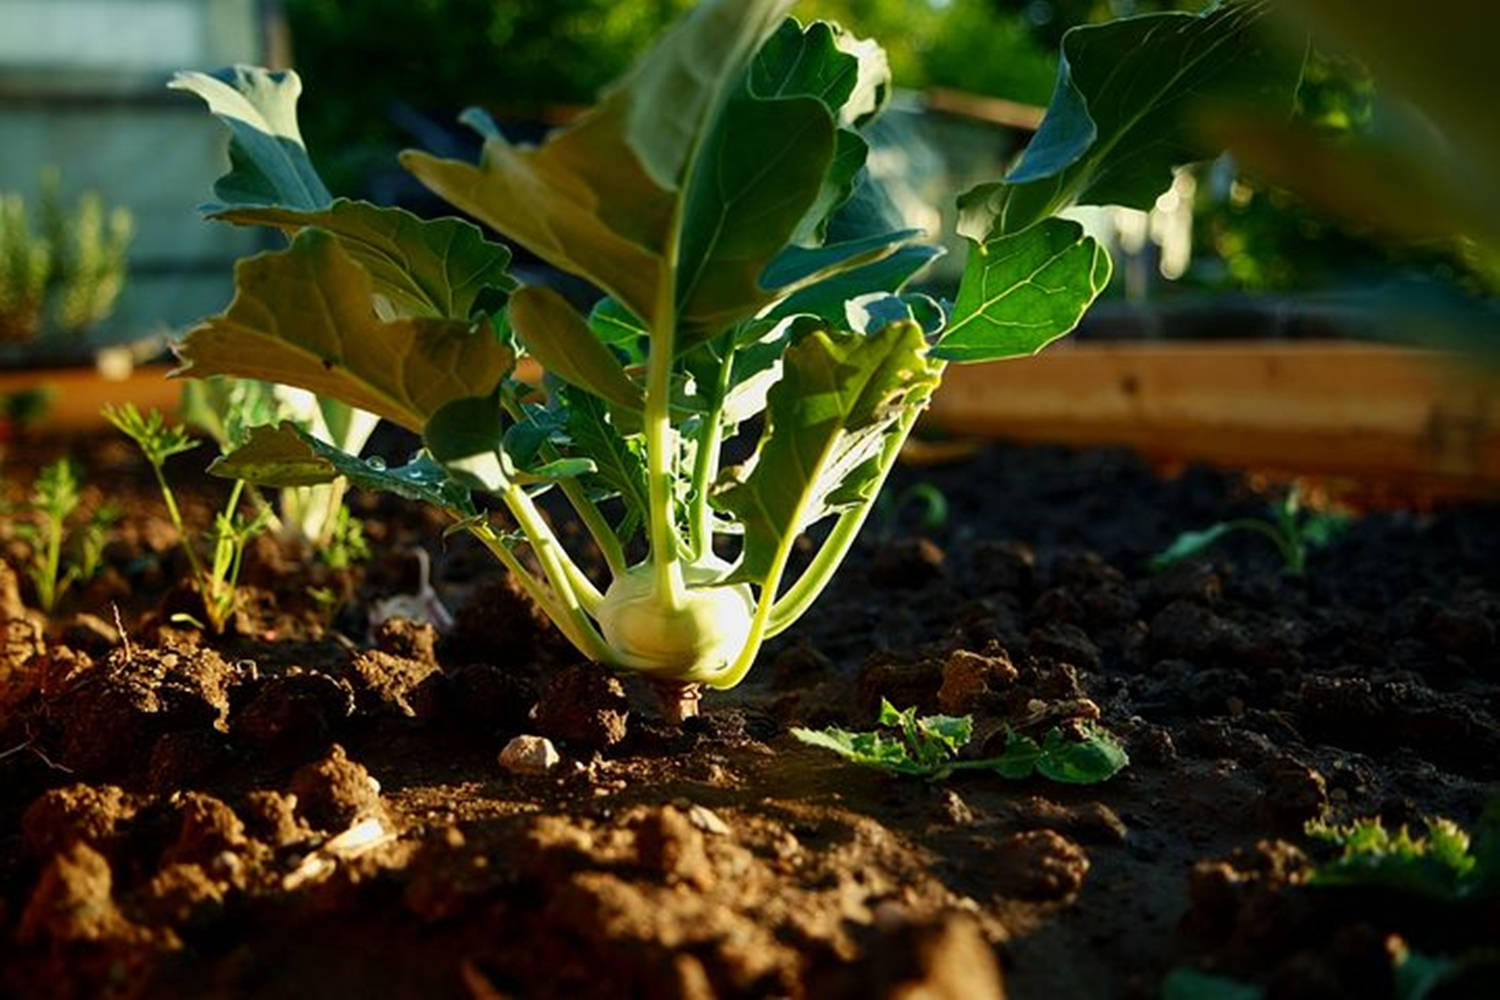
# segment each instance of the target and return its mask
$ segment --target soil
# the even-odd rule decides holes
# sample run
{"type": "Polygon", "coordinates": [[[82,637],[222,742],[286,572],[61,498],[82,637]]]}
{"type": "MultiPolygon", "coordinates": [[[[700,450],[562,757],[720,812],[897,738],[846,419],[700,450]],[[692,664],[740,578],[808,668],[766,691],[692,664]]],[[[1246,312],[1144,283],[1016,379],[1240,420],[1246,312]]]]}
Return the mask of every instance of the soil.
{"type": "MultiPolygon", "coordinates": [[[[89,501],[128,505],[101,575],[45,620],[14,573],[0,572],[0,994],[21,997],[283,996],[996,998],[1152,997],[1181,965],[1245,979],[1276,997],[1396,997],[1393,952],[1451,955],[1500,940],[1500,903],[1445,907],[1387,893],[1316,890],[1301,883],[1325,850],[1302,834],[1307,819],[1378,815],[1394,826],[1434,813],[1473,825],[1500,770],[1500,506],[1368,514],[1291,578],[1262,539],[1242,538],[1157,576],[1143,565],[1181,530],[1260,510],[1266,500],[1244,476],[1195,468],[1166,480],[1126,453],[995,447],[960,465],[900,470],[888,496],[928,482],[948,498],[947,522],[923,531],[917,509],[892,501],[868,527],[843,573],[803,622],[770,645],[746,686],[703,698],[703,716],[667,726],[645,685],[581,663],[483,554],[423,512],[386,498],[356,497],[377,560],[339,574],[270,542],[250,552],[245,608],[221,637],[171,623],[185,573],[143,468],[121,444],[101,440],[74,444],[90,471],[89,501]],[[869,727],[881,700],[974,717],[980,745],[1094,718],[1121,738],[1132,764],[1106,785],[1069,786],[969,772],[933,784],[858,769],[792,739],[791,725],[869,727]],[[371,626],[366,610],[416,586],[415,544],[431,548],[434,584],[457,618],[448,632],[397,618],[371,626]],[[550,737],[561,762],[506,770],[498,754],[517,735],[550,737]],[[348,599],[333,615],[307,597],[307,587],[334,587],[348,599]]],[[[179,458],[189,519],[205,524],[218,493],[179,458]]],[[[1495,995],[1479,972],[1430,996],[1495,995]]],[[[16,501],[31,473],[12,464],[3,499],[16,501]]],[[[6,559],[18,566],[26,549],[0,531],[6,559]]]]}

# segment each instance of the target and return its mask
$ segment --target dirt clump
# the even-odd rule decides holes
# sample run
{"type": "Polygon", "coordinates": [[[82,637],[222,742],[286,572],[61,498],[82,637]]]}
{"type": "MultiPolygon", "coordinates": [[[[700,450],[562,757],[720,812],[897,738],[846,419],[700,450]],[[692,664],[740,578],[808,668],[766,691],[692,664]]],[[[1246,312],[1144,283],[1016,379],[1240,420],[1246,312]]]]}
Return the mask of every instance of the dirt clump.
{"type": "Polygon", "coordinates": [[[630,711],[624,688],[619,679],[605,670],[589,663],[567,667],[550,675],[543,681],[535,711],[535,723],[540,734],[562,742],[592,748],[610,748],[625,741],[630,711]]]}
{"type": "Polygon", "coordinates": [[[343,747],[336,743],[323,758],[300,767],[292,776],[287,792],[296,797],[297,812],[312,828],[329,832],[339,832],[365,817],[385,817],[385,807],[380,795],[380,786],[362,765],[349,759],[343,747]]]}

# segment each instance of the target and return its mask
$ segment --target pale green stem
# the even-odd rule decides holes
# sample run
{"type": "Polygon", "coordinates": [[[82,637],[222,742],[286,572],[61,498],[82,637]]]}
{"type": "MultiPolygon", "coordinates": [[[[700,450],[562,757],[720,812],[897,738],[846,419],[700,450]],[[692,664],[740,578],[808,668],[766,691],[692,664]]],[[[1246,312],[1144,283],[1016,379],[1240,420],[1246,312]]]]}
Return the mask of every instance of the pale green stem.
{"type": "Polygon", "coordinates": [[[796,622],[822,592],[838,569],[872,510],[883,486],[919,414],[914,410],[903,416],[887,446],[877,476],[877,484],[868,501],[840,516],[818,552],[797,581],[774,603],[765,638],[774,637],[796,622]]]}
{"type": "Polygon", "coordinates": [[[606,562],[612,576],[619,576],[628,568],[623,548],[613,529],[595,503],[587,497],[580,483],[570,478],[559,481],[559,486],[580,517],[606,562]]]}
{"type": "Polygon", "coordinates": [[[531,574],[515,555],[494,532],[487,523],[477,524],[471,522],[467,529],[497,557],[513,577],[570,642],[586,656],[602,661],[608,660],[608,650],[591,626],[588,630],[580,629],[579,616],[531,574]]]}
{"type": "Polygon", "coordinates": [[[61,562],[61,552],[63,540],[63,518],[48,515],[48,536],[46,544],[44,579],[38,582],[39,596],[45,612],[51,612],[60,593],[57,583],[61,562]]]}
{"type": "MultiPolygon", "coordinates": [[[[582,486],[574,477],[558,480],[558,485],[581,519],[604,558],[612,576],[620,576],[628,568],[623,548],[613,529],[597,506],[585,493],[582,486]]],[[[525,420],[525,414],[507,397],[502,401],[507,413],[518,422],[525,420]]],[[[541,450],[544,458],[551,462],[561,456],[554,446],[543,443],[541,450]]]]}
{"type": "Polygon", "coordinates": [[[718,402],[704,418],[704,428],[698,446],[693,475],[693,499],[689,524],[690,536],[689,548],[693,559],[698,560],[712,553],[712,511],[708,497],[712,479],[716,471],[723,441],[723,427],[722,423],[723,401],[731,382],[733,354],[732,347],[720,370],[716,398],[718,402]]]}
{"type": "Polygon", "coordinates": [[[194,576],[201,586],[205,578],[203,570],[185,526],[173,493],[166,480],[162,465],[152,462],[152,467],[172,523],[177,531],[194,576]]]}
{"type": "Polygon", "coordinates": [[[571,614],[592,630],[592,626],[583,616],[585,612],[594,612],[604,597],[574,563],[548,526],[533,502],[521,487],[513,484],[507,486],[501,496],[533,548],[550,584],[571,614]]]}
{"type": "Polygon", "coordinates": [[[657,599],[666,609],[681,608],[686,596],[679,556],[679,541],[674,515],[674,473],[676,450],[670,412],[670,395],[676,331],[675,274],[677,263],[675,234],[665,255],[651,338],[644,406],[643,425],[647,456],[650,515],[648,525],[652,564],[654,568],[657,599]]]}

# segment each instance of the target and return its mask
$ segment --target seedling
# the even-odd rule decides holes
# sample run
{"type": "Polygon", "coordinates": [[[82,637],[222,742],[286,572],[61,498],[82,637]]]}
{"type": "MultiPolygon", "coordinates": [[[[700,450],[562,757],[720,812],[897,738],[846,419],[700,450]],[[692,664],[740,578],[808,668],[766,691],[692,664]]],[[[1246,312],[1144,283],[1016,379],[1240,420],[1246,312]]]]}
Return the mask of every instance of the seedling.
{"type": "Polygon", "coordinates": [[[890,731],[849,732],[834,726],[819,730],[794,727],[790,732],[802,742],[834,752],[850,762],[896,774],[940,780],[959,770],[984,770],[1012,779],[1024,779],[1036,774],[1060,783],[1093,784],[1107,780],[1128,764],[1126,752],[1108,732],[1092,724],[1084,728],[1081,740],[1068,739],[1059,728],[1050,729],[1041,742],[1013,731],[1008,734],[1005,750],[998,758],[960,759],[960,753],[973,737],[972,717],[939,715],[917,717],[915,707],[899,712],[883,698],[878,723],[890,731]]]}
{"type": "Polygon", "coordinates": [[[1244,518],[1221,522],[1200,530],[1183,532],[1164,550],[1151,559],[1149,565],[1153,572],[1159,572],[1179,562],[1208,550],[1226,536],[1238,532],[1252,532],[1267,538],[1275,545],[1282,558],[1284,573],[1299,576],[1305,571],[1308,553],[1329,544],[1348,527],[1349,517],[1339,512],[1309,510],[1302,506],[1299,488],[1294,484],[1280,501],[1269,505],[1267,518],[1244,518]]]}
{"type": "Polygon", "coordinates": [[[239,506],[245,483],[237,481],[223,510],[216,514],[213,530],[209,534],[212,558],[205,563],[194,545],[164,470],[167,459],[197,447],[198,442],[180,425],[168,425],[159,411],[151,410],[143,414],[131,403],[121,407],[107,406],[102,412],[108,421],[138,445],[152,468],[171,521],[177,531],[207,618],[206,624],[184,613],[173,618],[221,633],[239,604],[237,586],[245,547],[251,538],[267,527],[268,519],[263,511],[248,519],[239,513],[239,506]]]}
{"type": "Polygon", "coordinates": [[[944,527],[948,521],[950,508],[946,494],[939,488],[931,483],[919,482],[908,487],[892,499],[887,491],[880,494],[876,502],[876,508],[884,535],[892,535],[903,512],[914,506],[919,509],[919,524],[924,531],[935,532],[944,527]]]}
{"type": "MultiPolygon", "coordinates": [[[[248,379],[214,378],[189,382],[183,394],[182,415],[185,422],[214,439],[226,454],[245,444],[253,427],[289,420],[303,431],[347,453],[356,455],[363,449],[378,421],[375,417],[332,398],[321,399],[304,390],[248,379]]],[[[271,530],[285,540],[299,542],[324,557],[330,566],[357,554],[347,543],[351,520],[344,503],[348,483],[342,478],[333,482],[299,487],[284,487],[277,493],[275,509],[251,486],[250,494],[258,509],[264,512],[271,530]]]]}
{"type": "Polygon", "coordinates": [[[408,152],[401,162],[443,199],[605,294],[587,314],[549,287],[522,287],[507,271],[510,253],[471,225],[333,197],[316,172],[296,128],[297,76],[251,68],[179,74],[172,86],[197,93],[231,129],[231,171],[217,182],[212,218],[281,229],[291,246],[238,264],[234,302],[179,344],[183,376],[251,378],[298,387],[420,433],[426,448],[400,468],[362,459],[290,423],[260,427],[211,470],[259,485],[307,486],[340,480],[435,504],[487,546],[586,657],[657,680],[674,715],[696,701],[683,689],[701,684],[728,689],[746,677],[764,641],[788,628],[810,607],[842,561],[946,364],[1028,356],[1071,330],[1110,277],[1109,254],[1076,223],[1053,214],[1078,201],[1150,206],[1178,165],[1203,156],[1191,128],[1203,100],[1289,108],[1301,61],[1257,40],[1264,5],[1232,3],[1196,16],[1169,14],[1077,30],[1046,123],[1008,178],[964,196],[961,230],[973,243],[955,302],[939,303],[907,285],[940,252],[898,223],[866,172],[863,128],[881,112],[891,86],[882,51],[831,23],[786,19],[792,0],[704,0],[589,111],[533,149],[513,146],[481,110],[462,116],[484,142],[479,164],[408,152]],[[588,529],[610,576],[602,585],[582,570],[536,507],[537,494],[558,489],[588,529]],[[832,522],[811,562],[788,578],[798,537],[822,520],[832,522]],[[753,459],[737,467],[721,461],[724,441],[759,425],[753,459]],[[548,372],[539,388],[520,379],[516,362],[527,355],[548,372]],[[505,509],[509,524],[492,519],[485,495],[505,509]]]}
{"type": "Polygon", "coordinates": [[[64,334],[80,334],[109,316],[123,287],[127,269],[127,252],[134,235],[133,216],[122,207],[107,209],[98,192],[85,192],[71,209],[65,207],[60,196],[61,182],[56,169],[43,171],[40,224],[34,227],[25,201],[19,193],[0,193],[0,341],[29,339],[47,325],[64,334]]]}
{"type": "Polygon", "coordinates": [[[1405,826],[1392,833],[1378,818],[1359,819],[1346,826],[1331,826],[1317,821],[1307,824],[1307,834],[1314,838],[1338,846],[1343,851],[1338,858],[1318,867],[1309,881],[1312,885],[1383,887],[1449,901],[1492,897],[1500,893],[1500,799],[1490,804],[1473,837],[1455,822],[1438,816],[1425,819],[1426,835],[1412,835],[1405,826]]]}
{"type": "Polygon", "coordinates": [[[99,572],[108,529],[118,518],[118,512],[107,506],[100,507],[70,529],[69,523],[81,506],[80,483],[76,469],[71,461],[64,459],[44,467],[38,474],[25,510],[31,517],[16,524],[16,533],[32,547],[27,572],[33,584],[41,610],[50,614],[71,585],[91,580],[99,572]]]}

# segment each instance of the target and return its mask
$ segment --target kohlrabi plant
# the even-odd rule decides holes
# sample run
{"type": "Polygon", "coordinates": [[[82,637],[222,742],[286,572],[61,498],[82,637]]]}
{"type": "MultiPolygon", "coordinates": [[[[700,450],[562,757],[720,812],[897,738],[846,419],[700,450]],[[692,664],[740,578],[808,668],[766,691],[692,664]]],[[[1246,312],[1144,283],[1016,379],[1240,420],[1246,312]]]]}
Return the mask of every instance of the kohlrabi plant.
{"type": "Polygon", "coordinates": [[[581,652],[602,665],[645,673],[670,693],[738,685],[766,639],[790,627],[813,603],[846,555],[902,445],[948,365],[1030,355],[1070,330],[1109,279],[1107,251],[1057,211],[1079,201],[1149,207],[1180,164],[1203,156],[1191,126],[1200,104],[1213,101],[1289,107],[1301,60],[1260,40],[1261,5],[1232,3],[1197,16],[1170,13],[1071,32],[1047,122],[1006,179],[964,196],[961,229],[973,242],[957,298],[945,304],[907,287],[939,251],[899,225],[863,167],[869,149],[860,131],[883,109],[891,86],[882,50],[832,24],[788,19],[793,0],[705,0],[580,117],[535,148],[512,145],[482,110],[462,116],[484,142],[478,164],[409,151],[401,162],[434,193],[535,255],[603,292],[587,311],[545,285],[521,286],[507,271],[510,253],[471,224],[331,197],[313,166],[296,126],[297,76],[248,68],[180,75],[174,85],[197,92],[231,129],[231,171],[218,182],[212,217],[283,230],[291,245],[239,263],[234,301],[178,345],[185,376],[251,378],[302,389],[379,416],[421,435],[425,448],[401,467],[363,460],[291,423],[257,428],[212,471],[261,485],[304,486],[345,480],[436,505],[490,549],[581,652]],[[596,581],[564,547],[535,500],[555,489],[589,529],[609,576],[596,581]],[[826,521],[820,545],[805,563],[792,560],[799,536],[826,521]],[[528,356],[547,373],[539,388],[519,378],[517,361],[528,356]],[[751,450],[746,462],[726,461],[725,444],[739,437],[751,450]]]}

